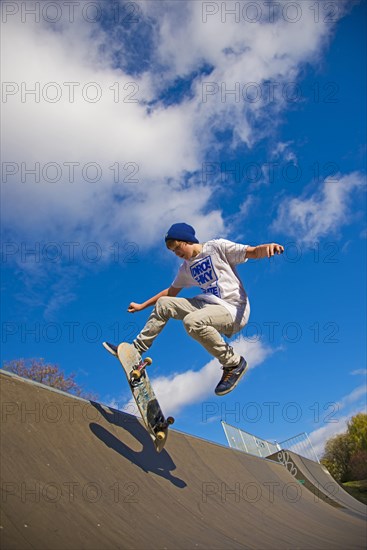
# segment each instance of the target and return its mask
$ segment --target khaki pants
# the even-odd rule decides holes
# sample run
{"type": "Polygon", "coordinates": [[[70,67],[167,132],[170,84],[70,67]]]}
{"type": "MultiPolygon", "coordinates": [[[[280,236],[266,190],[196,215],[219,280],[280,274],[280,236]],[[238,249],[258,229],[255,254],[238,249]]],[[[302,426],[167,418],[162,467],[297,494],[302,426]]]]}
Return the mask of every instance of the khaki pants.
{"type": "Polygon", "coordinates": [[[183,321],[184,326],[188,334],[202,345],[212,356],[216,357],[223,366],[236,366],[240,360],[240,356],[234,352],[233,348],[223,339],[222,334],[229,336],[241,330],[247,321],[249,314],[249,305],[247,304],[247,310],[246,321],[236,328],[231,315],[225,306],[209,303],[197,298],[180,298],[167,296],[159,298],[156,303],[154,309],[142,331],[133,342],[136,348],[142,353],[147,351],[170,318],[183,321]]]}

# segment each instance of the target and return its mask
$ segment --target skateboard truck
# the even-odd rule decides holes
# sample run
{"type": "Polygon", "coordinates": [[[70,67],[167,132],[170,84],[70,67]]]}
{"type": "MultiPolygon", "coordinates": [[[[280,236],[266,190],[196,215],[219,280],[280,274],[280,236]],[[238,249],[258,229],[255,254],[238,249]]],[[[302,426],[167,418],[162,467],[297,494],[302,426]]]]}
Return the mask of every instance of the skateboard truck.
{"type": "Polygon", "coordinates": [[[146,367],[152,364],[152,360],[150,357],[146,357],[141,363],[132,370],[130,377],[130,382],[132,383],[137,382],[141,378],[144,373],[146,367]]]}
{"type": "Polygon", "coordinates": [[[167,417],[166,421],[159,424],[156,428],[155,432],[157,439],[161,441],[165,439],[166,437],[166,431],[165,431],[168,427],[168,426],[173,424],[175,420],[172,416],[168,416],[170,417],[167,417]]]}

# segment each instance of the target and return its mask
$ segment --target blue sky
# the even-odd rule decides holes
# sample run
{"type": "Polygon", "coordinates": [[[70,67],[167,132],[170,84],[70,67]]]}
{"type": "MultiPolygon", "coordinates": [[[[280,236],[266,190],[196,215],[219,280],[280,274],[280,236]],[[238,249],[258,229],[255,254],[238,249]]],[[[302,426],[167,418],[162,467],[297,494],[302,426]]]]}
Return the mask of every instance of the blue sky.
{"type": "Polygon", "coordinates": [[[126,312],[129,301],[142,302],[172,283],[179,261],[164,248],[164,233],[173,222],[184,221],[193,225],[201,242],[217,236],[252,245],[276,241],[287,247],[282,258],[246,262],[239,270],[251,303],[250,323],[234,341],[234,347],[248,358],[251,369],[236,390],[224,398],[215,397],[213,390],[221,374],[219,366],[197,343],[189,339],[180,323],[171,321],[152,347],[151,379],[166,413],[175,415],[177,429],[225,444],[220,419],[264,438],[279,441],[305,431],[320,453],[326,438],[345,430],[347,418],[365,409],[366,349],[366,212],[365,208],[366,132],[366,2],[288,2],[226,3],[235,13],[226,12],[221,2],[84,2],[45,10],[35,4],[33,15],[20,3],[2,5],[2,239],[2,362],[18,358],[41,357],[72,374],[85,389],[97,393],[103,403],[131,410],[125,379],[119,365],[101,346],[101,341],[131,341],[147,320],[149,310],[131,315],[126,312]]]}

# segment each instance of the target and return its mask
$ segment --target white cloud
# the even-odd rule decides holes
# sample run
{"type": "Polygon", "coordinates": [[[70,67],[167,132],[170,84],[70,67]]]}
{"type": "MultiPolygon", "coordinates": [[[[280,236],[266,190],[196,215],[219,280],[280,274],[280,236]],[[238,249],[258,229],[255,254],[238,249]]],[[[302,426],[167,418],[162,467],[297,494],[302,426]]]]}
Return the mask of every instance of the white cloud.
{"type": "Polygon", "coordinates": [[[290,141],[286,142],[278,142],[272,151],[271,154],[273,158],[277,158],[281,157],[283,158],[285,162],[292,163],[296,165],[297,165],[297,158],[295,153],[291,149],[292,144],[293,146],[293,141],[290,141]]]}
{"type": "Polygon", "coordinates": [[[339,174],[327,179],[322,183],[321,188],[309,196],[290,198],[285,198],[279,206],[276,220],[272,223],[272,229],[295,238],[300,242],[311,243],[330,235],[337,235],[343,225],[350,223],[352,219],[350,204],[355,193],[363,188],[365,181],[363,175],[357,172],[343,176],[339,174]]]}
{"type": "MultiPolygon", "coordinates": [[[[188,370],[182,373],[174,374],[170,376],[161,376],[151,379],[154,390],[165,414],[170,415],[175,415],[183,408],[206,399],[210,396],[214,398],[214,389],[220,379],[222,373],[219,363],[216,359],[212,359],[198,371],[188,370]]],[[[274,351],[263,345],[260,341],[252,342],[247,341],[240,335],[232,344],[236,352],[245,357],[249,365],[249,370],[258,366],[274,351]]],[[[123,405],[123,409],[132,414],[139,414],[133,400],[129,400],[127,404],[123,405]]],[[[113,400],[115,407],[119,400],[113,400]]]]}
{"type": "MultiPolygon", "coordinates": [[[[284,84],[295,80],[303,63],[318,60],[322,46],[328,41],[333,26],[322,21],[315,25],[312,10],[303,7],[300,20],[291,24],[281,17],[270,24],[265,15],[258,24],[249,24],[242,16],[238,22],[228,15],[224,25],[220,14],[203,21],[202,2],[144,2],[139,4],[140,22],[150,28],[152,42],[149,57],[152,61],[145,70],[131,74],[129,63],[133,58],[133,48],[116,33],[78,18],[71,24],[64,20],[57,26],[35,22],[29,17],[22,23],[19,16],[9,17],[3,27],[2,50],[2,69],[4,82],[15,84],[19,92],[8,96],[2,107],[3,141],[3,161],[14,163],[19,169],[15,176],[9,175],[3,186],[3,196],[9,206],[3,216],[5,225],[12,228],[13,235],[62,239],[97,240],[102,243],[122,237],[140,239],[147,247],[156,242],[171,222],[184,218],[198,227],[203,236],[225,232],[221,210],[207,208],[216,189],[200,182],[200,168],[206,154],[217,146],[214,133],[215,129],[232,128],[235,143],[243,142],[251,145],[260,137],[258,123],[269,105],[263,82],[272,80],[280,90],[284,84]],[[175,104],[168,105],[159,100],[161,92],[167,90],[178,76],[186,79],[196,70],[196,75],[191,84],[191,95],[175,104]],[[23,173],[26,183],[19,183],[22,162],[26,169],[30,169],[40,162],[40,183],[35,183],[33,175],[23,173]],[[243,93],[248,83],[255,83],[260,91],[259,101],[245,101],[243,93]],[[28,89],[40,87],[39,103],[30,93],[21,101],[22,86],[28,89]],[[112,65],[116,51],[124,62],[124,69],[112,65]],[[73,183],[69,182],[70,163],[78,163],[73,183]],[[207,82],[216,90],[203,98],[203,90],[207,82]],[[55,103],[44,100],[61,91],[61,99],[55,103]],[[70,82],[79,83],[74,89],[75,100],[70,102],[70,82]],[[116,162],[120,167],[119,184],[114,182],[116,162]],[[102,94],[96,104],[86,100],[96,93],[102,94]],[[226,93],[238,84],[240,97],[226,93]],[[50,179],[57,176],[56,164],[62,171],[59,181],[52,183],[50,179]],[[94,163],[86,177],[82,170],[88,163],[94,163]],[[209,75],[200,74],[203,66],[212,68],[209,75]],[[99,171],[101,178],[94,183],[90,181],[99,171]],[[119,100],[115,101],[116,85],[119,90],[119,100]],[[54,168],[43,170],[49,163],[54,163],[54,168]],[[187,179],[190,173],[199,175],[187,179]]],[[[280,92],[271,106],[273,128],[276,123],[275,113],[288,106],[280,92]]],[[[128,29],[130,39],[137,27],[128,29]]]]}
{"type": "Polygon", "coordinates": [[[309,436],[312,446],[317,456],[321,458],[324,452],[325,445],[328,440],[329,439],[337,435],[345,432],[347,428],[347,422],[350,417],[348,416],[340,417],[337,423],[330,423],[312,432],[309,436]]]}
{"type": "MultiPolygon", "coordinates": [[[[228,235],[233,219],[225,219],[217,198],[218,178],[205,182],[201,173],[203,164],[212,154],[220,154],[223,145],[216,137],[216,130],[232,130],[233,146],[241,144],[253,145],[277,126],[278,115],[289,106],[283,87],[296,82],[304,63],[318,63],[323,49],[330,39],[334,26],[322,18],[315,25],[312,3],[302,3],[302,18],[291,23],[282,15],[271,22],[265,11],[258,23],[249,23],[242,15],[238,18],[228,15],[223,24],[221,12],[204,19],[202,2],[149,2],[137,2],[137,13],[126,13],[126,2],[120,5],[120,23],[116,23],[116,2],[112,14],[112,27],[87,21],[95,15],[91,3],[81,1],[75,5],[75,18],[70,18],[68,4],[62,4],[65,16],[56,24],[22,15],[25,4],[19,2],[17,14],[8,16],[2,27],[2,77],[5,84],[2,108],[2,200],[8,207],[1,212],[5,238],[19,246],[22,241],[32,248],[37,243],[78,243],[77,254],[86,243],[96,242],[103,252],[102,261],[110,261],[113,256],[109,251],[113,243],[130,241],[148,249],[160,242],[167,228],[176,221],[186,221],[194,226],[200,239],[228,235]],[[180,97],[169,91],[177,84],[178,77],[189,90],[180,97]],[[171,93],[173,102],[163,101],[161,97],[171,93]]],[[[48,313],[54,314],[64,295],[71,301],[74,294],[66,288],[49,298],[48,313]]],[[[33,274],[31,258],[20,267],[33,274]]],[[[240,215],[251,206],[250,199],[242,204],[240,215]]],[[[103,11],[110,3],[92,3],[103,11]]],[[[337,16],[342,18],[345,4],[341,3],[337,16]]],[[[37,271],[51,272],[41,262],[37,271]]],[[[79,253],[74,261],[77,266],[83,259],[79,253]]],[[[45,15],[52,19],[55,6],[45,15]]],[[[216,3],[222,11],[224,3],[216,3]]]]}
{"type": "MultiPolygon", "coordinates": [[[[72,235],[90,240],[111,240],[122,234],[142,238],[147,246],[157,239],[178,215],[196,220],[210,197],[210,190],[196,181],[183,182],[182,174],[200,169],[200,142],[194,132],[189,104],[156,109],[148,115],[144,102],[151,96],[146,77],[133,79],[119,70],[97,66],[92,53],[86,61],[88,47],[93,52],[96,47],[90,43],[91,37],[84,31],[79,39],[69,29],[63,33],[55,33],[39,25],[17,25],[9,22],[6,28],[3,51],[3,69],[7,83],[15,83],[20,93],[8,96],[4,105],[2,124],[7,137],[3,142],[3,160],[8,170],[17,169],[16,175],[6,174],[3,191],[8,207],[4,214],[4,223],[19,232],[68,238],[72,235]],[[69,101],[70,88],[64,82],[76,82],[74,102],[69,101]],[[61,100],[53,104],[43,99],[60,91],[61,100]],[[93,97],[97,90],[102,97],[95,103],[86,102],[85,97],[93,97]],[[39,89],[39,99],[29,94],[22,98],[26,90],[39,89]],[[114,83],[118,83],[120,100],[115,103],[114,83]],[[128,103],[127,96],[131,92],[140,103],[128,103]],[[38,167],[36,176],[28,171],[38,167]],[[28,52],[26,64],[23,55],[24,50],[28,52]]],[[[207,223],[201,221],[202,230],[208,230],[211,224],[221,230],[220,212],[209,213],[207,223]]]]}
{"type": "Polygon", "coordinates": [[[338,410],[342,410],[359,400],[361,397],[365,397],[367,392],[367,388],[365,384],[362,384],[356,388],[351,392],[345,396],[337,403],[338,409],[338,410]]]}
{"type": "Polygon", "coordinates": [[[361,375],[366,376],[367,374],[367,369],[358,369],[353,371],[349,374],[354,375],[361,375]]]}
{"type": "Polygon", "coordinates": [[[330,422],[309,434],[309,438],[316,453],[320,458],[323,454],[325,445],[327,440],[339,434],[346,432],[348,422],[352,417],[360,412],[366,412],[366,385],[361,385],[348,394],[342,397],[339,402],[335,403],[335,407],[334,412],[338,413],[346,409],[345,413],[337,418],[333,413],[330,417],[330,422]]]}
{"type": "MultiPolygon", "coordinates": [[[[203,66],[211,66],[211,72],[196,79],[192,88],[195,92],[194,102],[197,106],[197,125],[209,140],[212,128],[231,127],[234,131],[234,143],[244,142],[251,146],[261,135],[258,125],[262,108],[267,107],[271,114],[265,130],[267,136],[276,125],[276,114],[287,106],[288,99],[286,92],[289,85],[295,84],[301,67],[308,62],[318,62],[321,51],[330,38],[333,28],[320,20],[316,26],[311,2],[303,2],[299,19],[291,23],[282,3],[278,3],[279,10],[273,23],[265,5],[259,5],[262,16],[257,23],[249,23],[244,14],[241,3],[234,3],[230,6],[240,11],[237,16],[225,15],[225,10],[230,9],[226,3],[215,3],[217,11],[214,15],[205,17],[203,2],[180,2],[180,10],[173,4],[160,4],[148,2],[145,6],[146,11],[159,24],[157,58],[165,68],[163,75],[159,75],[161,85],[178,75],[184,77],[203,66]]],[[[342,16],[345,4],[339,3],[338,17],[342,16]]]]}

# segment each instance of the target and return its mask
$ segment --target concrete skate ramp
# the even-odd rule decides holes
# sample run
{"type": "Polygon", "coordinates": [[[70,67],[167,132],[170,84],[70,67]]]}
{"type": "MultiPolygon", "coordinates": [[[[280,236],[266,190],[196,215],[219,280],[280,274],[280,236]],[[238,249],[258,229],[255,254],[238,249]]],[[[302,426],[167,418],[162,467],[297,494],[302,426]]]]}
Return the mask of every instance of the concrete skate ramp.
{"type": "Polygon", "coordinates": [[[367,508],[364,504],[356,500],[339,485],[324,466],[288,450],[282,450],[267,457],[284,465],[291,475],[292,475],[318,498],[323,500],[334,506],[343,508],[352,513],[360,516],[366,519],[367,508]]]}
{"type": "Polygon", "coordinates": [[[243,549],[361,549],[366,547],[365,522],[359,517],[352,516],[317,499],[297,482],[283,466],[171,430],[165,451],[160,454],[155,452],[149,436],[136,418],[6,374],[0,374],[2,409],[1,460],[1,544],[4,549],[66,550],[95,549],[243,549]]]}

